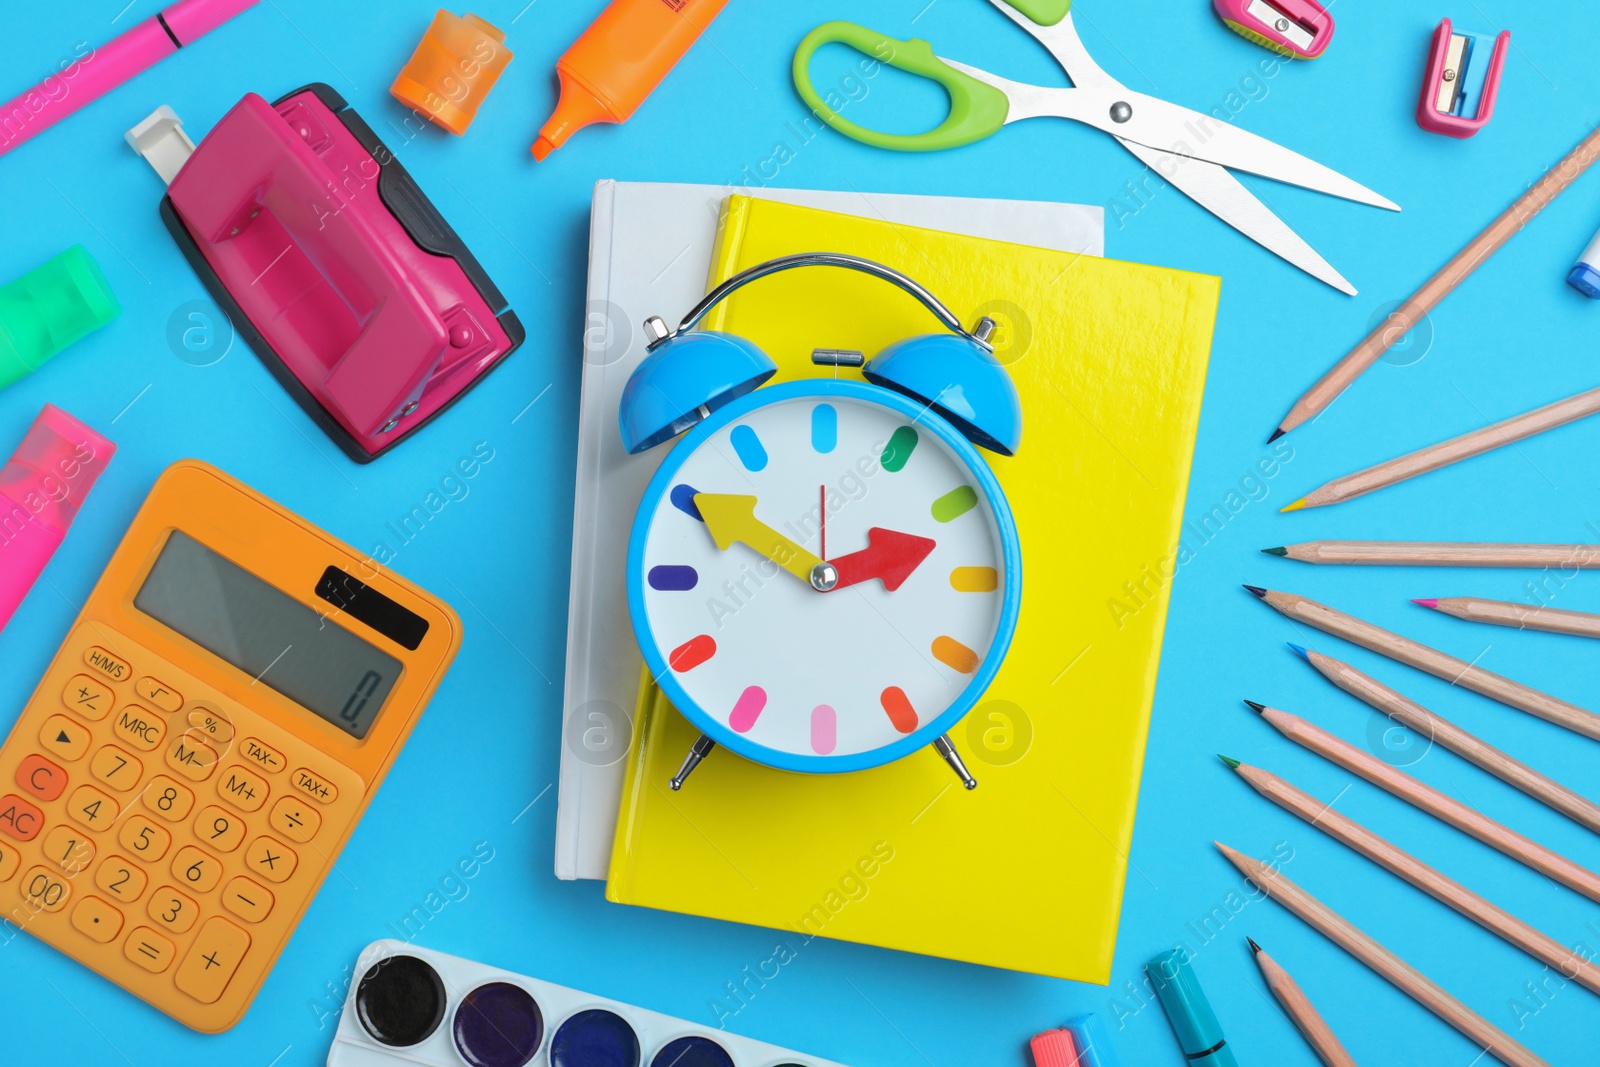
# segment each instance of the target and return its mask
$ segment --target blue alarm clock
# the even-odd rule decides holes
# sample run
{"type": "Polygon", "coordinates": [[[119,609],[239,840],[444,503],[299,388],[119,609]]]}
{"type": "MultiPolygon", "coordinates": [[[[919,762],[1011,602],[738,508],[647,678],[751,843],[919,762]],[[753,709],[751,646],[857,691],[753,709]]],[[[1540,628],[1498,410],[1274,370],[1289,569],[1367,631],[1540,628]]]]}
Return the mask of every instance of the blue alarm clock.
{"type": "Polygon", "coordinates": [[[659,317],[644,324],[650,351],[624,387],[618,415],[627,451],[643,452],[681,435],[645,491],[629,539],[627,585],[631,620],[644,657],[663,692],[702,733],[672,783],[674,790],[718,743],[758,763],[796,772],[847,772],[885,764],[931,744],[971,789],[977,785],[947,735],[984,693],[1001,665],[1015,630],[1021,596],[1021,554],[1016,526],[1003,490],[977,447],[1011,456],[1021,440],[1021,409],[1015,386],[989,345],[994,323],[984,318],[969,332],[948,309],[911,278],[870,259],[812,252],[757,264],[717,286],[671,332],[659,317]],[[777,372],[774,361],[744,337],[694,327],[733,290],[775,272],[805,266],[843,267],[876,276],[911,293],[939,319],[947,331],[900,340],[868,361],[858,353],[818,350],[812,357],[819,365],[858,366],[865,381],[818,378],[761,387],[777,372]]]}

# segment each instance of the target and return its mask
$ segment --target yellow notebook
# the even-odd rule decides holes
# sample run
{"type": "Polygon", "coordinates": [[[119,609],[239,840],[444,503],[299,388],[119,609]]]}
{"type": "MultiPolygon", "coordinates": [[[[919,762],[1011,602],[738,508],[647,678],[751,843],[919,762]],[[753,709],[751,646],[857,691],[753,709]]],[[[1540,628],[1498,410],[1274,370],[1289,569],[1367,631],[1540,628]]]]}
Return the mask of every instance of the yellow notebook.
{"type": "MultiPolygon", "coordinates": [[[[779,255],[810,251],[848,252],[889,264],[919,280],[969,325],[984,313],[1000,322],[996,350],[1018,385],[1024,409],[1023,441],[1015,458],[988,457],[1015,513],[1023,554],[1021,615],[1011,649],[989,692],[950,735],[980,783],[969,793],[932,749],[875,770],[812,777],[764,768],[725,751],[714,752],[677,794],[667,784],[698,734],[644,678],[606,893],[617,901],[1101,984],[1109,979],[1161,642],[1220,286],[1212,277],[931,231],[734,195],[726,203],[710,283],[779,255]]],[[[894,340],[943,328],[914,299],[882,281],[837,268],[806,268],[772,276],[732,295],[706,322],[753,340],[778,362],[777,381],[834,372],[811,364],[813,347],[859,349],[870,356],[894,340]]]]}

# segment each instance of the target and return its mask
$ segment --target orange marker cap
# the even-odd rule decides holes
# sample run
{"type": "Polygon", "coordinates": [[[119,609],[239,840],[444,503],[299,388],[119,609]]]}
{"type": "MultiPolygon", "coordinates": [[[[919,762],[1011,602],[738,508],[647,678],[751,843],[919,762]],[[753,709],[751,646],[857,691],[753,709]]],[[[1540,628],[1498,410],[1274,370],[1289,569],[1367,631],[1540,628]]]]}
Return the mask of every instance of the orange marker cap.
{"type": "Polygon", "coordinates": [[[1056,1029],[1036,1035],[1032,1038],[1030,1044],[1036,1067],[1077,1067],[1079,1060],[1076,1045],[1069,1030],[1065,1029],[1056,1029]]]}
{"type": "Polygon", "coordinates": [[[505,33],[476,15],[457,16],[441,9],[390,90],[396,99],[457,136],[466,132],[482,103],[514,55],[504,45],[505,33]]]}

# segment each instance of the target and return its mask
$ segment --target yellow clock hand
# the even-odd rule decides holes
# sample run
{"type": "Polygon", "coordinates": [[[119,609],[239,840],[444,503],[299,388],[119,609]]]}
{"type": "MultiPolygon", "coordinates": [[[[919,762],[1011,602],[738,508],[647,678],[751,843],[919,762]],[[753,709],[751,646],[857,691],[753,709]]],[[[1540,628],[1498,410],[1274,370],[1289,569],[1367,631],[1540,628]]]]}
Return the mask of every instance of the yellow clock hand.
{"type": "Polygon", "coordinates": [[[820,590],[831,589],[837,582],[837,572],[823,560],[757,519],[754,512],[758,499],[754,495],[696,494],[694,502],[709,532],[719,549],[726,550],[734,543],[742,543],[769,559],[788,572],[820,590]]]}

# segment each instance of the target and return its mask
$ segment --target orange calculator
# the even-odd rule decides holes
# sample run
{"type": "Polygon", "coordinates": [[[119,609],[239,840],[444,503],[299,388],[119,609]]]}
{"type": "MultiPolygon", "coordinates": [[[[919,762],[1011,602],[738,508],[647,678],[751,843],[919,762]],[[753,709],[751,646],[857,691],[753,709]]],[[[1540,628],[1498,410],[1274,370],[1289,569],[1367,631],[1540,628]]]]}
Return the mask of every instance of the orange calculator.
{"type": "Polygon", "coordinates": [[[0,753],[0,918],[41,939],[199,1032],[220,1032],[240,1021],[454,657],[461,641],[461,622],[448,606],[216,469],[193,460],[176,463],[159,478],[0,753]]]}

